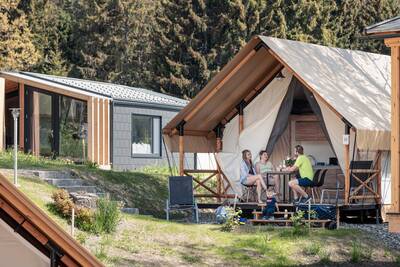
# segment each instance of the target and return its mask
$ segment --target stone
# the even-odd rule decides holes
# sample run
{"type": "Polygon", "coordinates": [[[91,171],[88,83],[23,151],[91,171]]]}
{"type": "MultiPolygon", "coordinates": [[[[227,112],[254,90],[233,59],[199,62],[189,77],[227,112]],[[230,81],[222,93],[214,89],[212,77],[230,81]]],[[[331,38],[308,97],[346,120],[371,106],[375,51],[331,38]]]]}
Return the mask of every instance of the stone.
{"type": "Polygon", "coordinates": [[[84,207],[92,209],[95,209],[97,205],[98,196],[97,195],[93,193],[81,192],[74,192],[70,193],[70,195],[73,200],[74,203],[78,206],[84,207]]]}
{"type": "Polygon", "coordinates": [[[124,207],[126,208],[121,208],[121,212],[127,213],[130,214],[139,214],[139,209],[137,208],[130,208],[124,207]]]}

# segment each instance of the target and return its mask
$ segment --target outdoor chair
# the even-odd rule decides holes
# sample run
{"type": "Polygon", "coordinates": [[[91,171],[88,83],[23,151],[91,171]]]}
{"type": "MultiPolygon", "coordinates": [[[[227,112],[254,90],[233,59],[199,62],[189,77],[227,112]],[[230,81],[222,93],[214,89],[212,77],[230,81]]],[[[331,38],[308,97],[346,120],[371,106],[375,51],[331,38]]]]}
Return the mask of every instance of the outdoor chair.
{"type": "Polygon", "coordinates": [[[314,172],[313,183],[313,185],[304,189],[309,190],[309,192],[311,192],[312,197],[314,202],[315,202],[314,195],[313,186],[318,183],[321,170],[319,170],[319,169],[314,172]]]}
{"type": "Polygon", "coordinates": [[[318,197],[316,198],[321,198],[321,194],[319,192],[321,187],[324,185],[326,173],[328,173],[327,172],[326,168],[325,170],[318,170],[316,171],[316,175],[314,175],[313,184],[311,187],[311,191],[314,204],[316,203],[315,199],[315,195],[318,197]],[[319,175],[318,176],[318,171],[321,174],[319,175]],[[315,178],[315,177],[317,177],[316,181],[315,178]]]}
{"type": "Polygon", "coordinates": [[[193,190],[193,176],[169,176],[168,188],[169,196],[166,202],[166,219],[169,220],[170,212],[175,210],[192,210],[196,223],[198,223],[199,219],[198,211],[198,207],[194,197],[193,190]]]}

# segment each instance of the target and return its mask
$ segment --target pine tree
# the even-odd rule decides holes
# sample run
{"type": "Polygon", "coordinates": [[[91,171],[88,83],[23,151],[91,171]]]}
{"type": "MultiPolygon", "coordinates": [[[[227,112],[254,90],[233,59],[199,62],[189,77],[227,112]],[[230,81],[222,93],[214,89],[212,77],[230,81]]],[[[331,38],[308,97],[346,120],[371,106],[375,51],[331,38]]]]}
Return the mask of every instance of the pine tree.
{"type": "Polygon", "coordinates": [[[29,28],[25,14],[20,10],[18,8],[19,0],[9,0],[7,1],[0,1],[0,70],[24,70],[28,69],[38,61],[39,57],[38,53],[32,41],[32,34],[29,28]]]}
{"type": "Polygon", "coordinates": [[[362,38],[364,28],[375,23],[388,19],[397,15],[400,13],[400,4],[399,0],[355,0],[353,1],[337,0],[338,11],[333,15],[337,18],[338,36],[337,46],[350,49],[356,49],[366,51],[382,53],[386,53],[389,51],[381,40],[367,40],[362,38]]]}
{"type": "Polygon", "coordinates": [[[111,81],[123,84],[148,88],[154,88],[152,69],[153,57],[152,57],[154,45],[152,37],[152,33],[155,22],[155,18],[159,9],[159,5],[152,0],[136,0],[132,1],[124,1],[120,3],[124,6],[123,10],[125,11],[121,23],[121,32],[122,36],[121,43],[123,55],[120,64],[116,67],[114,72],[110,76],[111,81]]]}
{"type": "Polygon", "coordinates": [[[31,68],[34,72],[44,73],[64,76],[68,73],[69,65],[62,50],[68,46],[68,37],[71,31],[71,16],[63,9],[63,5],[56,5],[56,3],[52,1],[42,0],[35,0],[26,4],[25,8],[27,11],[29,20],[30,28],[33,34],[33,41],[40,54],[40,60],[31,68]]]}
{"type": "Polygon", "coordinates": [[[119,26],[122,19],[123,19],[121,10],[122,6],[118,0],[76,0],[72,7],[72,15],[74,18],[73,30],[70,41],[71,45],[69,52],[69,59],[74,63],[70,75],[88,79],[107,81],[110,79],[110,73],[113,73],[116,65],[118,65],[121,59],[121,47],[119,46],[121,38],[121,34],[119,26]]]}
{"type": "Polygon", "coordinates": [[[206,3],[202,0],[172,0],[168,1],[164,0],[161,7],[162,14],[157,18],[157,25],[154,36],[156,59],[154,69],[156,75],[155,80],[161,91],[188,98],[194,97],[201,88],[206,84],[210,77],[206,56],[208,49],[206,3]]]}

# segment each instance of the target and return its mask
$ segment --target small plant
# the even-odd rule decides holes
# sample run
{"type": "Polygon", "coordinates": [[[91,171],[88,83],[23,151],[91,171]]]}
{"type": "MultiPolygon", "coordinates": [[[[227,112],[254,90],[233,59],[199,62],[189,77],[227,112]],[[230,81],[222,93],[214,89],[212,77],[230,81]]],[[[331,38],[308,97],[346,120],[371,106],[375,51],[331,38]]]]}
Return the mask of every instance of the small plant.
{"type": "Polygon", "coordinates": [[[318,243],[312,243],[312,244],[304,248],[304,252],[306,255],[310,255],[314,256],[319,254],[321,251],[321,245],[318,243]]]}
{"type": "Polygon", "coordinates": [[[330,263],[331,262],[330,257],[330,253],[329,253],[325,250],[321,249],[318,254],[318,255],[320,259],[320,263],[325,265],[330,263]]]}
{"type": "Polygon", "coordinates": [[[303,211],[297,211],[296,213],[292,215],[290,219],[292,222],[293,226],[292,235],[296,236],[303,235],[306,233],[307,233],[308,229],[305,224],[304,219],[305,212],[303,211]]]}
{"type": "Polygon", "coordinates": [[[75,237],[78,242],[83,245],[85,244],[87,239],[87,235],[83,232],[78,232],[80,233],[77,233],[76,237],[75,237]]]}
{"type": "Polygon", "coordinates": [[[226,215],[226,221],[222,224],[221,229],[222,231],[226,232],[230,232],[235,229],[235,228],[241,224],[240,219],[240,215],[242,214],[242,210],[240,209],[237,210],[237,211],[230,207],[227,207],[226,210],[227,217],[226,215]]]}
{"type": "Polygon", "coordinates": [[[350,251],[351,257],[351,262],[355,263],[359,263],[361,261],[362,255],[362,249],[361,245],[359,241],[352,241],[351,252],[350,251]]]}
{"type": "Polygon", "coordinates": [[[90,161],[86,161],[85,164],[88,168],[92,169],[96,169],[98,168],[98,164],[95,162],[90,161]]]}
{"type": "Polygon", "coordinates": [[[95,233],[111,233],[115,231],[118,224],[121,218],[120,206],[119,202],[110,200],[106,198],[100,198],[97,202],[97,209],[94,214],[94,222],[93,229],[95,233]]]}

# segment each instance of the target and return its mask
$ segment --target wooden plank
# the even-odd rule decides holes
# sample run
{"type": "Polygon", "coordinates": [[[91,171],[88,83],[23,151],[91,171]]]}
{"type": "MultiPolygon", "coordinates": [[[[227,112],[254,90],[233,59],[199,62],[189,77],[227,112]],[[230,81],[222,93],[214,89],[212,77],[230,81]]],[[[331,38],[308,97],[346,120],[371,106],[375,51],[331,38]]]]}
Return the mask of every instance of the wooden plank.
{"type": "MultiPolygon", "coordinates": [[[[382,151],[378,151],[377,154],[378,154],[377,157],[375,167],[378,171],[377,178],[377,194],[381,195],[382,190],[381,183],[382,178],[381,173],[381,161],[382,151]]],[[[380,196],[378,199],[377,197],[377,204],[382,204],[382,200],[380,196]]]]}
{"type": "Polygon", "coordinates": [[[184,136],[179,135],[179,172],[182,177],[184,174],[184,136]]]}
{"type": "Polygon", "coordinates": [[[104,165],[104,148],[105,144],[104,139],[104,115],[104,99],[99,99],[99,142],[98,148],[99,150],[99,165],[104,165]]]}
{"type": "Polygon", "coordinates": [[[207,170],[201,169],[197,170],[189,169],[185,169],[184,172],[189,173],[218,173],[218,170],[207,170]]]}
{"type": "Polygon", "coordinates": [[[193,195],[197,198],[203,197],[201,198],[218,198],[216,197],[223,198],[235,198],[235,195],[233,194],[224,194],[217,196],[219,195],[213,194],[195,194],[193,195]]]}
{"type": "Polygon", "coordinates": [[[327,140],[325,135],[319,122],[317,121],[296,121],[295,124],[295,140],[298,141],[325,141],[327,140]]]}
{"type": "Polygon", "coordinates": [[[208,93],[188,114],[184,119],[185,121],[189,121],[209,100],[216,94],[231,77],[247,62],[256,54],[256,50],[253,49],[233,68],[231,72],[230,72],[215,86],[213,90],[208,93]]]}
{"type": "Polygon", "coordinates": [[[24,121],[25,123],[24,117],[25,111],[24,94],[25,88],[23,83],[20,83],[19,86],[19,105],[20,109],[19,126],[19,144],[20,150],[24,151],[24,121]]]}
{"type": "Polygon", "coordinates": [[[33,92],[33,112],[32,117],[33,121],[32,126],[33,124],[32,135],[31,139],[32,141],[32,152],[35,156],[39,156],[40,152],[40,108],[39,93],[37,92],[33,92]]]}
{"type": "Polygon", "coordinates": [[[93,162],[94,160],[94,139],[93,132],[94,128],[93,119],[93,99],[94,98],[90,97],[87,102],[87,116],[88,120],[87,133],[87,139],[88,147],[87,160],[93,162]]]}
{"type": "Polygon", "coordinates": [[[49,218],[43,211],[38,208],[25,196],[15,188],[7,178],[0,174],[0,196],[8,203],[12,203],[12,208],[16,211],[24,216],[29,223],[30,223],[41,232],[46,234],[46,236],[61,248],[66,253],[72,258],[76,260],[82,266],[103,266],[99,261],[88,252],[85,248],[81,246],[71,237],[49,218]]]}
{"type": "Polygon", "coordinates": [[[105,142],[104,151],[105,156],[104,163],[106,165],[110,165],[110,102],[109,100],[105,100],[105,127],[104,138],[105,142]]]}
{"type": "MultiPolygon", "coordinates": [[[[278,64],[271,69],[273,70],[267,70],[269,71],[265,73],[265,76],[250,93],[246,96],[244,96],[244,99],[246,103],[251,103],[256,97],[256,96],[262,92],[275,77],[279,71],[283,70],[283,65],[279,64],[278,64]]],[[[223,120],[222,118],[222,123],[225,124],[235,117],[238,113],[238,111],[236,108],[232,107],[232,111],[225,116],[223,120]]]]}
{"type": "Polygon", "coordinates": [[[316,115],[290,115],[289,119],[293,121],[301,121],[305,122],[305,121],[309,122],[307,121],[315,122],[319,121],[316,115]]]}
{"type": "Polygon", "coordinates": [[[25,220],[25,218],[6,202],[4,199],[0,198],[0,208],[2,209],[19,224],[26,230],[43,245],[47,243],[48,242],[48,238],[44,235],[28,221],[25,220]]]}
{"type": "Polygon", "coordinates": [[[345,205],[348,205],[349,203],[350,183],[350,160],[349,149],[349,145],[347,144],[348,145],[344,145],[344,166],[345,172],[344,176],[345,182],[345,200],[344,198],[345,205]]]}
{"type": "Polygon", "coordinates": [[[5,109],[5,82],[6,84],[5,79],[0,77],[0,150],[1,150],[5,149],[5,112],[7,112],[5,109]]]}
{"type": "Polygon", "coordinates": [[[99,100],[98,98],[94,98],[93,101],[93,149],[93,162],[99,163],[99,103],[98,105],[99,100]]]}
{"type": "Polygon", "coordinates": [[[391,149],[391,188],[392,208],[392,212],[400,212],[400,48],[398,40],[387,40],[385,43],[391,45],[391,90],[391,149]]]}
{"type": "Polygon", "coordinates": [[[60,260],[66,265],[64,266],[73,267],[78,267],[80,266],[67,255],[63,255],[65,256],[62,256],[60,260]]]}

